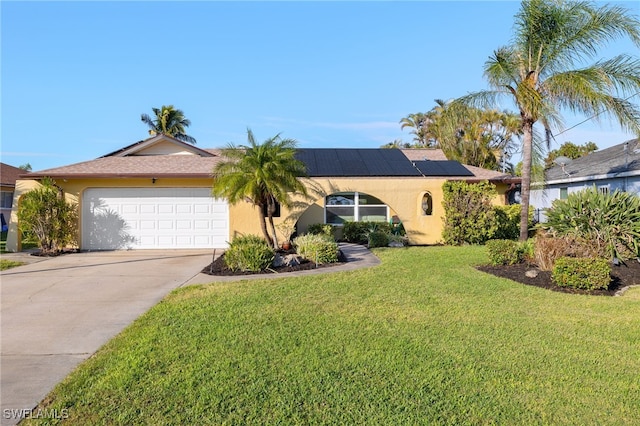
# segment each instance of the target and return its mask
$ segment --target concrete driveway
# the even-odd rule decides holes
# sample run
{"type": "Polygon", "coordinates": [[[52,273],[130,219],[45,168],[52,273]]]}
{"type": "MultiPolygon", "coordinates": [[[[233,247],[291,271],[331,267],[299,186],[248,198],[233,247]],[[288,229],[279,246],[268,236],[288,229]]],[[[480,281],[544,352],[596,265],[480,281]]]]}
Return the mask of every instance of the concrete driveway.
{"type": "MultiPolygon", "coordinates": [[[[139,316],[157,303],[169,292],[194,278],[212,260],[212,252],[208,250],[141,250],[69,254],[40,261],[1,272],[1,305],[0,309],[1,331],[0,389],[2,416],[1,425],[17,424],[21,417],[38,414],[31,411],[57,383],[65,377],[81,362],[87,358],[139,316]]],[[[3,255],[2,258],[14,259],[17,255],[3,255]]]]}

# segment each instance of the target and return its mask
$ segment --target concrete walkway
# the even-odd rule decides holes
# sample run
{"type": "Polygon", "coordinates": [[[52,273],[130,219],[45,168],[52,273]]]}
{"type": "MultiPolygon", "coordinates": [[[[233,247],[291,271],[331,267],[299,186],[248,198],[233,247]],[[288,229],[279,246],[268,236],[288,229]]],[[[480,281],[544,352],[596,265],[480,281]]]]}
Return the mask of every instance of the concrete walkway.
{"type": "MultiPolygon", "coordinates": [[[[2,412],[1,425],[14,425],[23,417],[30,415],[32,409],[63,379],[78,365],[174,289],[186,285],[236,280],[275,278],[280,274],[233,277],[219,277],[198,273],[212,261],[212,250],[141,250],[135,251],[92,252],[70,254],[51,258],[31,256],[27,253],[3,254],[2,259],[24,261],[26,265],[0,272],[1,286],[0,318],[1,322],[0,401],[2,412]]],[[[325,274],[377,265],[379,261],[370,251],[360,245],[344,244],[340,246],[349,262],[341,266],[289,273],[287,275],[325,274]]]]}

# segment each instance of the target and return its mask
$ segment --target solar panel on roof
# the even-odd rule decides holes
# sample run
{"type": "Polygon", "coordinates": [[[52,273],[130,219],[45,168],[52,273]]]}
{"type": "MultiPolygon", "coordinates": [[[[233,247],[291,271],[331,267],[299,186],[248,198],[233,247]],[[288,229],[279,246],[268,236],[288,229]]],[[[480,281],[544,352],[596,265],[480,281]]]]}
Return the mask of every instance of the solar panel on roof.
{"type": "Polygon", "coordinates": [[[352,148],[346,149],[312,148],[310,149],[300,149],[295,156],[306,164],[308,175],[312,177],[369,176],[423,176],[473,176],[473,174],[457,161],[423,161],[411,162],[400,149],[362,149],[352,148]]]}

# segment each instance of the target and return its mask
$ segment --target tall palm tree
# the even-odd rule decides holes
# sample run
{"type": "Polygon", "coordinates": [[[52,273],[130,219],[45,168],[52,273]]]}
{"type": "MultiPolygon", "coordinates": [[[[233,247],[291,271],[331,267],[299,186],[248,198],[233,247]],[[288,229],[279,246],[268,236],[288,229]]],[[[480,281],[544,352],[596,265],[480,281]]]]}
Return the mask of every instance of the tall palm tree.
{"type": "Polygon", "coordinates": [[[287,207],[291,205],[290,192],[298,192],[307,195],[307,189],[298,178],[306,176],[305,164],[295,158],[297,142],[292,139],[282,139],[279,134],[265,141],[261,144],[256,143],[253,133],[249,128],[247,132],[248,145],[242,145],[236,146],[231,144],[221,152],[226,160],[217,164],[214,170],[215,177],[212,190],[214,196],[227,199],[229,203],[235,204],[241,201],[248,201],[258,208],[261,229],[266,240],[277,250],[278,244],[273,218],[278,203],[287,207]],[[270,232],[266,229],[268,221],[270,232]]]}
{"type": "Polygon", "coordinates": [[[480,105],[495,105],[500,98],[507,97],[514,102],[520,112],[523,148],[522,193],[520,240],[526,240],[528,235],[528,214],[530,194],[532,156],[535,151],[534,124],[539,123],[544,127],[547,143],[553,131],[562,128],[561,110],[580,113],[597,119],[601,116],[617,119],[622,128],[640,134],[640,109],[628,100],[640,90],[640,60],[624,53],[609,59],[596,59],[599,49],[620,36],[627,36],[640,47],[640,20],[624,7],[608,5],[599,7],[588,1],[524,0],[515,18],[515,31],[512,43],[495,51],[485,64],[485,75],[492,90],[471,93],[458,101],[480,105]]]}
{"type": "Polygon", "coordinates": [[[146,114],[141,114],[141,121],[148,125],[150,133],[160,133],[171,136],[186,143],[196,144],[196,139],[186,134],[186,128],[191,125],[190,120],[186,119],[182,110],[176,109],[171,105],[166,106],[164,105],[160,108],[152,108],[154,116],[152,117],[146,114]]]}

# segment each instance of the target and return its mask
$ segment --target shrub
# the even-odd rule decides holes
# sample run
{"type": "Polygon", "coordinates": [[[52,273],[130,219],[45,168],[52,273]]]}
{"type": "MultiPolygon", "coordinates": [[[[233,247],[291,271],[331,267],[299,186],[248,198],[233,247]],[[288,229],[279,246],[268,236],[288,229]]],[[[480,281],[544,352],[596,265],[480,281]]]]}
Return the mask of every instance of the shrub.
{"type": "Polygon", "coordinates": [[[555,284],[562,287],[569,287],[588,290],[605,289],[609,286],[611,279],[610,277],[611,267],[609,263],[606,259],[585,257],[578,258],[562,257],[556,260],[552,273],[552,279],[555,284]]]}
{"type": "MultiPolygon", "coordinates": [[[[520,228],[520,219],[521,207],[518,203],[513,205],[493,206],[495,222],[495,231],[492,237],[494,239],[510,239],[515,240],[519,238],[520,228]]],[[[534,208],[530,206],[528,220],[529,224],[533,224],[534,208]]]]}
{"type": "Polygon", "coordinates": [[[640,197],[634,194],[616,191],[612,195],[600,193],[595,187],[570,194],[566,200],[554,200],[551,208],[546,211],[547,221],[540,226],[558,235],[570,235],[588,240],[591,245],[602,248],[604,255],[611,258],[615,257],[623,260],[640,257],[640,197]]]}
{"type": "Polygon", "coordinates": [[[346,241],[354,243],[364,243],[368,241],[368,235],[370,232],[379,231],[390,235],[392,230],[390,224],[386,222],[373,222],[369,221],[355,222],[346,221],[348,222],[344,222],[343,236],[346,241]]]}
{"type": "Polygon", "coordinates": [[[309,234],[320,235],[325,235],[333,238],[333,226],[329,224],[317,223],[310,225],[307,229],[307,233],[309,234]]]}
{"type": "Polygon", "coordinates": [[[35,240],[43,253],[53,253],[70,245],[77,245],[77,226],[78,216],[76,204],[70,203],[66,201],[62,192],[55,186],[55,182],[48,177],[42,180],[42,187],[33,190],[26,193],[21,200],[18,211],[19,227],[25,240],[35,240]]]}
{"type": "Polygon", "coordinates": [[[228,267],[233,270],[256,272],[263,270],[269,267],[274,259],[275,255],[271,247],[261,237],[254,235],[246,235],[234,239],[231,243],[229,247],[225,252],[225,261],[228,267]]]}
{"type": "Polygon", "coordinates": [[[379,231],[375,231],[368,233],[368,248],[383,247],[387,247],[389,243],[389,235],[383,232],[379,231]]]}
{"type": "Polygon", "coordinates": [[[570,235],[560,236],[553,236],[552,234],[544,232],[538,232],[533,243],[533,256],[535,264],[542,270],[551,271],[554,265],[556,260],[562,257],[602,257],[602,250],[598,250],[598,247],[594,246],[588,241],[582,238],[570,235]]]}
{"type": "Polygon", "coordinates": [[[487,241],[486,246],[491,265],[511,265],[519,263],[522,261],[523,253],[523,248],[517,241],[501,239],[487,241]]]}
{"type": "Polygon", "coordinates": [[[338,245],[332,238],[325,235],[315,234],[304,234],[294,239],[293,243],[296,247],[297,253],[304,258],[310,261],[315,262],[320,264],[338,262],[338,245]]]}
{"type": "Polygon", "coordinates": [[[492,238],[498,229],[495,218],[495,211],[490,200],[496,195],[495,186],[487,182],[473,183],[458,181],[448,181],[443,184],[444,197],[443,204],[445,214],[443,234],[443,238],[446,244],[454,245],[469,244],[481,244],[492,238]]]}

